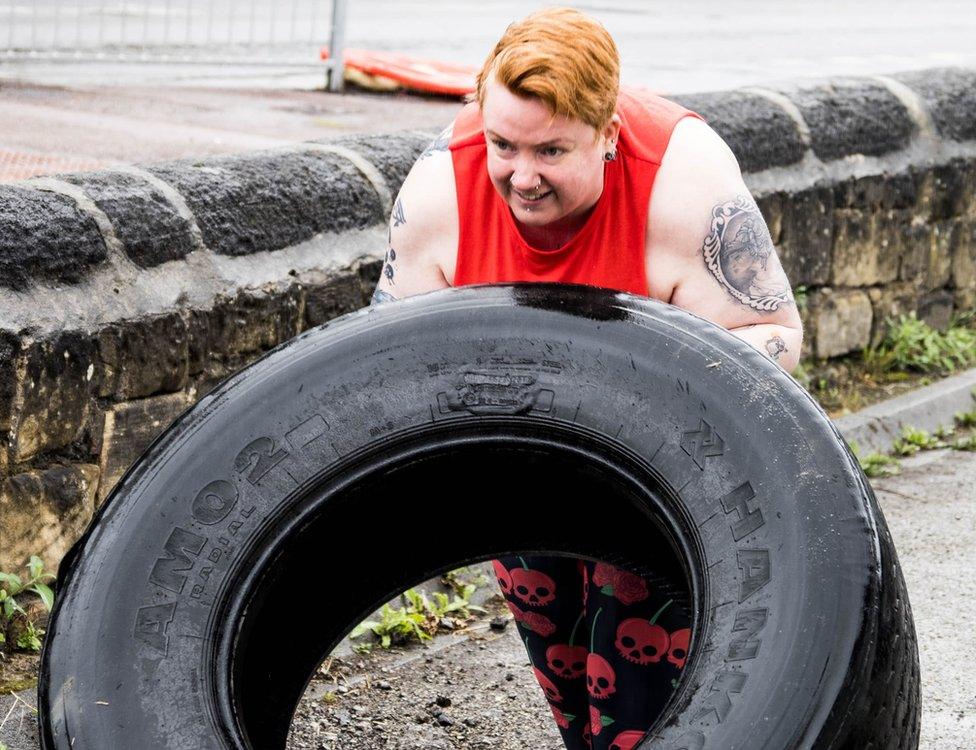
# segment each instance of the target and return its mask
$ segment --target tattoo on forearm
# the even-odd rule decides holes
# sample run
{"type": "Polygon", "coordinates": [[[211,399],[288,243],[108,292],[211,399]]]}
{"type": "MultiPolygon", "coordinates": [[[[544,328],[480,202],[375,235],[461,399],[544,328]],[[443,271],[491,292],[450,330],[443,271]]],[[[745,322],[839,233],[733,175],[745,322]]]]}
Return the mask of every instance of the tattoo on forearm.
{"type": "Polygon", "coordinates": [[[377,305],[385,302],[396,301],[397,298],[385,291],[378,288],[374,291],[369,305],[377,305]]]}
{"type": "Polygon", "coordinates": [[[766,342],[765,347],[768,354],[772,359],[778,361],[781,354],[788,352],[785,342],[780,336],[774,335],[766,342]]]}
{"type": "Polygon", "coordinates": [[[422,160],[438,152],[448,151],[453,131],[453,123],[443,130],[425,149],[420,155],[419,160],[422,160]]]}
{"type": "Polygon", "coordinates": [[[755,310],[766,312],[776,311],[780,306],[792,302],[788,281],[780,268],[768,229],[758,208],[750,197],[741,194],[733,200],[715,206],[712,211],[711,228],[703,246],[704,261],[711,273],[733,298],[755,310]]]}

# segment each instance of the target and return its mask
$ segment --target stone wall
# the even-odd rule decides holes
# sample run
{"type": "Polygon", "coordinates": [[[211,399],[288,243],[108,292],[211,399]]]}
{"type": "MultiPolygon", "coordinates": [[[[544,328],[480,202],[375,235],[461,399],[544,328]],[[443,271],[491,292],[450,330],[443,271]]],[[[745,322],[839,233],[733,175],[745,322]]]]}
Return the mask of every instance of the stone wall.
{"type": "MultiPolygon", "coordinates": [[[[430,132],[301,144],[287,150],[149,165],[0,185],[0,570],[16,569],[34,552],[54,566],[129,465],[169,422],[225,376],[307,328],[366,305],[380,270],[391,200],[416,157],[440,124],[430,132]]],[[[945,324],[953,312],[973,310],[976,297],[976,71],[949,69],[867,79],[840,80],[678,97],[682,103],[702,113],[734,150],[772,232],[802,307],[808,356],[831,357],[858,350],[882,335],[885,317],[913,310],[934,324],[945,324]]]]}

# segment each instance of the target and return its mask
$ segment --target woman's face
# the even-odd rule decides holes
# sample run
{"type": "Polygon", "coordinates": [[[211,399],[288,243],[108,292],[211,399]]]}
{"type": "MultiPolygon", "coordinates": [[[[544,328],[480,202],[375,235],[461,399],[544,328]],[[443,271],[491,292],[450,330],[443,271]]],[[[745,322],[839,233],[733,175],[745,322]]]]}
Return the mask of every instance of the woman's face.
{"type": "Polygon", "coordinates": [[[604,154],[614,149],[620,121],[617,117],[600,133],[580,120],[560,115],[555,117],[540,99],[519,97],[497,82],[489,81],[481,111],[487,144],[487,169],[495,188],[510,207],[515,218],[523,224],[537,227],[550,225],[569,228],[582,223],[601,195],[603,187],[604,154]]]}

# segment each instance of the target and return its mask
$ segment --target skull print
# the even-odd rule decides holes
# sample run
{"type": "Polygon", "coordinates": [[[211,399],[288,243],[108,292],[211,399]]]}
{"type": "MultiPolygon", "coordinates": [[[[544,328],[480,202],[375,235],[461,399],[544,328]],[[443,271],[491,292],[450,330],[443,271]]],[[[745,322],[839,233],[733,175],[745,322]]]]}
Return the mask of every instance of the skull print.
{"type": "Polygon", "coordinates": [[[615,643],[618,652],[626,659],[636,664],[645,665],[652,663],[658,663],[668,651],[670,640],[667,631],[660,626],[641,618],[628,618],[618,626],[615,643]]]}
{"type": "Polygon", "coordinates": [[[529,606],[543,606],[554,600],[556,584],[549,576],[542,572],[523,568],[515,568],[510,571],[512,590],[519,599],[529,606]]]}

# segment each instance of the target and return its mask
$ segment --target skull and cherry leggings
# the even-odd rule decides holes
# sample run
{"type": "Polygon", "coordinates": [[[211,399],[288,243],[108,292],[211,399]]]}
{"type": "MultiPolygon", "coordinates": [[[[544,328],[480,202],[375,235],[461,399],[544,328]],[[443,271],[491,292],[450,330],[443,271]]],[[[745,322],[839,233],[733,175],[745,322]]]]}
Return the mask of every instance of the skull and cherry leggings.
{"type": "Polygon", "coordinates": [[[538,681],[545,694],[567,750],[632,750],[673,693],[686,659],[692,621],[687,596],[667,594],[653,581],[608,564],[564,556],[505,556],[493,561],[498,583],[515,620],[538,681]]]}

